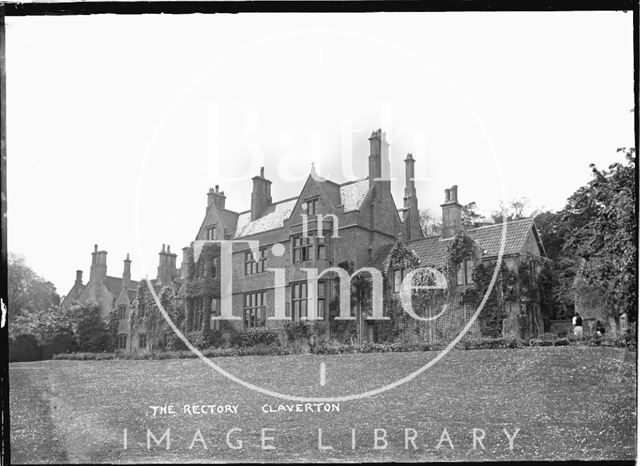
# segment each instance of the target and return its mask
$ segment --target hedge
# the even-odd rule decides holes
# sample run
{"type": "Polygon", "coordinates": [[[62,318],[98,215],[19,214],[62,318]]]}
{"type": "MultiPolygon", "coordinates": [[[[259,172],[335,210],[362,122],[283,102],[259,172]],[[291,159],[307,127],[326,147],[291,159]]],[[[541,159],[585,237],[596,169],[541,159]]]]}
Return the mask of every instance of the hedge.
{"type": "Polygon", "coordinates": [[[41,354],[43,359],[51,359],[56,354],[65,353],[69,353],[73,352],[77,350],[77,346],[74,341],[72,336],[68,334],[56,334],[49,343],[42,345],[41,350],[41,354]]]}
{"type": "Polygon", "coordinates": [[[20,334],[9,339],[9,362],[21,362],[41,360],[42,356],[41,349],[35,336],[31,334],[20,334]]]}

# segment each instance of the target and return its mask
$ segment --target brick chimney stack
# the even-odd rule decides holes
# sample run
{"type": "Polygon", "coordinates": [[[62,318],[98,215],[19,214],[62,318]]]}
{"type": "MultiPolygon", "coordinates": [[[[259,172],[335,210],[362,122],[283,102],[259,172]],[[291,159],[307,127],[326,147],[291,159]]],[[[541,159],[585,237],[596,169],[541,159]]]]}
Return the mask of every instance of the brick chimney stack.
{"type": "Polygon", "coordinates": [[[404,219],[406,240],[408,241],[424,237],[420,224],[418,203],[415,185],[415,160],[410,152],[405,159],[405,179],[404,202],[404,219]]]}
{"type": "Polygon", "coordinates": [[[81,270],[77,270],[76,272],[76,276],[75,285],[82,285],[83,277],[83,271],[81,270]]]}
{"type": "Polygon", "coordinates": [[[107,252],[103,250],[98,251],[98,247],[97,243],[94,247],[94,251],[92,254],[92,263],[90,271],[90,281],[103,281],[106,279],[107,271],[107,267],[106,260],[107,252]]]}
{"type": "Polygon", "coordinates": [[[272,182],[264,177],[264,167],[261,167],[260,171],[260,175],[253,177],[253,188],[251,200],[251,220],[254,220],[260,217],[268,206],[272,204],[271,191],[271,186],[272,182]]]}
{"type": "Polygon", "coordinates": [[[123,288],[129,288],[131,281],[131,262],[130,257],[128,252],[124,261],[123,277],[122,275],[123,281],[123,288]]]}
{"type": "Polygon", "coordinates": [[[187,278],[187,265],[188,267],[187,260],[189,248],[190,247],[183,247],[182,250],[182,261],[179,273],[180,273],[180,278],[185,279],[187,278]]]}
{"type": "Polygon", "coordinates": [[[223,191],[219,191],[219,185],[215,185],[215,189],[211,187],[207,195],[207,211],[212,203],[219,209],[225,209],[225,203],[226,197],[223,191]]]}
{"type": "Polygon", "coordinates": [[[461,229],[461,215],[462,207],[458,202],[457,190],[459,186],[455,185],[450,188],[445,190],[445,202],[441,204],[442,210],[442,238],[450,238],[455,236],[456,232],[461,229]]]}
{"type": "Polygon", "coordinates": [[[176,262],[177,255],[170,252],[170,246],[163,244],[162,249],[159,254],[159,265],[157,271],[157,276],[156,281],[158,284],[165,285],[169,284],[173,278],[177,275],[176,262]]]}
{"type": "Polygon", "coordinates": [[[377,179],[380,181],[385,181],[390,182],[389,144],[386,140],[386,134],[380,129],[372,132],[370,139],[369,137],[370,144],[369,167],[369,181],[372,182],[377,179]]]}

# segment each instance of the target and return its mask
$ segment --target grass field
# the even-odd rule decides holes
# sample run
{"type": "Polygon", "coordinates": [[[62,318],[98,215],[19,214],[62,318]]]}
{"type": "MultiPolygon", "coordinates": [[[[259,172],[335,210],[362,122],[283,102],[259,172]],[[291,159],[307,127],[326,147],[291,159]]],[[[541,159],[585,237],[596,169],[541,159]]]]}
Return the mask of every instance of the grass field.
{"type": "MultiPolygon", "coordinates": [[[[339,403],[339,412],[264,412],[263,407],[296,404],[249,390],[221,376],[199,360],[129,361],[48,361],[10,364],[11,455],[13,463],[112,462],[377,461],[603,459],[631,460],[635,458],[636,394],[635,352],[623,360],[623,349],[583,347],[547,347],[538,349],[457,351],[449,354],[419,377],[393,390],[369,398],[339,403]],[[182,408],[186,405],[237,405],[237,413],[185,414],[182,408]],[[147,449],[147,428],[158,439],[170,428],[170,450],[164,441],[147,449]],[[173,404],[176,414],[154,415],[150,406],[173,404]],[[318,429],[322,429],[322,444],[334,449],[319,450],[318,429]],[[473,432],[485,438],[473,448],[473,432]],[[503,429],[511,436],[519,429],[511,448],[503,429]],[[274,449],[262,449],[262,437],[273,437],[263,441],[274,449]],[[380,439],[374,449],[375,428],[380,439]],[[126,450],[123,430],[128,429],[126,450]]],[[[231,373],[261,386],[294,395],[329,397],[370,390],[389,383],[425,364],[436,352],[344,355],[222,358],[214,360],[231,373]],[[320,362],[326,365],[326,384],[319,384],[320,362]]]]}

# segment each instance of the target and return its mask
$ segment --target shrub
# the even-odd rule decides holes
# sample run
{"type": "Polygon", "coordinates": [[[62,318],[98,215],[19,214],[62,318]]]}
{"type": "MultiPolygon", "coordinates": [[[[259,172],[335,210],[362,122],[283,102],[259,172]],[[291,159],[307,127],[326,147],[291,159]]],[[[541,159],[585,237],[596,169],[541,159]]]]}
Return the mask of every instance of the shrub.
{"type": "MultiPolygon", "coordinates": [[[[197,330],[199,331],[188,332],[185,336],[191,344],[195,347],[199,349],[203,349],[208,348],[212,346],[211,337],[210,333],[205,330],[197,330]]],[[[186,350],[186,346],[181,341],[182,347],[186,350]]],[[[175,337],[179,339],[176,335],[175,337]]]]}
{"type": "Polygon", "coordinates": [[[62,353],[70,353],[76,351],[77,347],[71,335],[67,333],[63,333],[55,335],[50,342],[42,346],[41,351],[43,359],[51,359],[54,355],[62,353]]]}
{"type": "Polygon", "coordinates": [[[514,337],[505,338],[501,337],[496,338],[486,337],[481,338],[471,339],[465,339],[461,340],[460,345],[461,348],[466,350],[483,349],[498,349],[517,348],[521,347],[516,338],[514,337]]]}
{"type": "Polygon", "coordinates": [[[277,331],[269,328],[253,328],[240,331],[233,337],[232,345],[238,347],[251,347],[259,345],[265,345],[267,346],[280,344],[277,331]]]}
{"type": "Polygon", "coordinates": [[[393,352],[431,351],[432,346],[426,342],[416,343],[381,343],[365,342],[359,345],[327,343],[321,344],[312,349],[312,352],[316,354],[333,354],[356,353],[370,353],[393,352]]]}
{"type": "Polygon", "coordinates": [[[300,341],[309,337],[310,333],[309,326],[302,321],[298,321],[294,322],[286,322],[284,326],[285,334],[286,332],[288,342],[292,343],[300,341]]]}
{"type": "MultiPolygon", "coordinates": [[[[177,334],[171,333],[167,338],[166,352],[170,352],[181,351],[187,350],[185,343],[179,338],[177,334]]],[[[188,334],[187,337],[188,339],[188,334]]]]}
{"type": "Polygon", "coordinates": [[[14,362],[35,361],[41,359],[41,349],[38,344],[35,336],[31,334],[20,334],[9,339],[9,361],[14,362]]]}
{"type": "Polygon", "coordinates": [[[53,360],[107,360],[116,359],[116,354],[112,353],[97,353],[81,352],[76,353],[69,353],[57,354],[53,356],[53,360]]]}

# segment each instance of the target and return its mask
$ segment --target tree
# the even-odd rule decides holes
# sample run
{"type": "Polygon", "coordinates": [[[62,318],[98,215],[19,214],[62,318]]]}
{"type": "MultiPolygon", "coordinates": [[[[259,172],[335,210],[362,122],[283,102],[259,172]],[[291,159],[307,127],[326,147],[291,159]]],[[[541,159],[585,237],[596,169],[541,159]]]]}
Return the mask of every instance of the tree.
{"type": "Polygon", "coordinates": [[[75,323],[75,330],[78,346],[80,351],[89,352],[102,352],[110,349],[112,338],[106,323],[101,314],[100,307],[94,302],[86,302],[88,303],[77,304],[69,308],[70,315],[75,323]]]}
{"type": "Polygon", "coordinates": [[[556,212],[547,211],[537,214],[534,220],[547,256],[551,261],[550,265],[544,269],[544,280],[548,285],[546,289],[551,289],[551,296],[545,296],[546,305],[543,309],[544,317],[547,322],[552,319],[565,319],[573,316],[574,306],[574,294],[573,285],[576,273],[577,265],[575,258],[568,254],[564,249],[565,242],[571,233],[563,221],[563,211],[556,212]]]}
{"type": "Polygon", "coordinates": [[[503,217],[508,221],[517,220],[536,216],[539,212],[539,210],[532,207],[529,199],[525,197],[521,197],[519,198],[514,198],[506,202],[502,201],[500,202],[499,209],[492,212],[491,216],[496,223],[503,222],[503,217]]]}
{"type": "Polygon", "coordinates": [[[611,317],[617,318],[622,312],[626,312],[631,320],[637,320],[637,235],[636,224],[637,218],[635,185],[636,153],[634,148],[622,148],[617,150],[625,154],[625,162],[611,164],[607,170],[601,170],[591,163],[592,178],[586,185],[580,188],[569,198],[562,216],[562,221],[571,232],[563,247],[566,254],[583,259],[581,266],[581,277],[588,287],[602,290],[606,304],[606,310],[611,317]]]}
{"type": "Polygon", "coordinates": [[[13,318],[23,314],[31,312],[41,312],[48,309],[52,306],[58,306],[60,303],[60,297],[57,293],[54,285],[50,282],[37,275],[26,263],[24,257],[13,253],[9,253],[8,262],[8,304],[13,318]]]}
{"type": "Polygon", "coordinates": [[[37,326],[44,328],[49,327],[49,331],[56,326],[55,322],[58,318],[60,301],[60,297],[57,293],[55,287],[52,283],[37,275],[26,263],[24,257],[13,253],[9,253],[8,262],[8,305],[10,312],[9,328],[12,335],[16,335],[20,333],[34,333],[37,337],[39,333],[33,329],[37,326]]]}
{"type": "Polygon", "coordinates": [[[478,221],[482,216],[479,212],[475,201],[462,206],[461,212],[461,220],[462,226],[466,228],[473,228],[478,221]]]}
{"type": "Polygon", "coordinates": [[[439,236],[442,232],[442,223],[440,219],[431,213],[430,209],[424,209],[419,211],[419,220],[422,231],[425,236],[439,236]]]}

